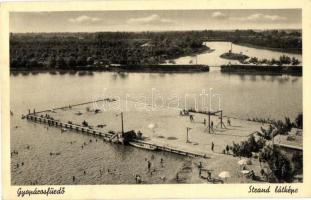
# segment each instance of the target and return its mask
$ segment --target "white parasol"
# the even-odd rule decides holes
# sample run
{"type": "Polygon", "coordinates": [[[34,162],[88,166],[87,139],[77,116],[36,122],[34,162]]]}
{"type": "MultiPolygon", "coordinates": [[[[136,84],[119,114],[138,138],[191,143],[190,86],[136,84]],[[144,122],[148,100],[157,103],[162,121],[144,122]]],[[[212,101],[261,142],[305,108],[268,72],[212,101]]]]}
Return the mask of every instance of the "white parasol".
{"type": "Polygon", "coordinates": [[[246,159],[242,159],[238,161],[238,164],[241,165],[247,165],[247,160],[246,159]]]}
{"type": "Polygon", "coordinates": [[[229,172],[227,171],[222,171],[218,176],[221,178],[225,179],[231,177],[229,172]]]}

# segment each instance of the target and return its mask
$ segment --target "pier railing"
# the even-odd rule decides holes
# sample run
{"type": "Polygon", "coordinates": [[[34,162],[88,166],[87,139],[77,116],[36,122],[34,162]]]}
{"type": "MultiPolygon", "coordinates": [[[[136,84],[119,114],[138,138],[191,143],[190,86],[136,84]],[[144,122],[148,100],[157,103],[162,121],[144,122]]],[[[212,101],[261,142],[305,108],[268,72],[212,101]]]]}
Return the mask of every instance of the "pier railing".
{"type": "Polygon", "coordinates": [[[38,116],[34,114],[28,114],[27,116],[26,114],[26,119],[39,123],[49,124],[48,125],[67,129],[74,130],[97,136],[103,137],[106,140],[110,141],[114,138],[116,133],[115,134],[108,132],[104,132],[96,130],[93,129],[85,126],[68,123],[60,122],[59,120],[51,119],[46,117],[38,116]]]}
{"type": "MultiPolygon", "coordinates": [[[[118,139],[118,137],[117,133],[105,132],[100,131],[87,127],[80,125],[69,123],[65,123],[55,119],[51,119],[43,116],[39,116],[35,114],[29,114],[25,116],[26,119],[37,123],[43,123],[48,125],[71,130],[77,131],[95,136],[102,137],[105,141],[114,142],[119,142],[119,140],[112,140],[116,138],[118,139]]],[[[157,150],[160,150],[185,156],[193,157],[197,157],[208,158],[205,154],[201,154],[193,152],[178,149],[162,145],[160,145],[140,140],[134,140],[134,142],[143,144],[148,145],[151,147],[156,147],[157,150]]],[[[43,111],[39,112],[37,113],[43,113],[41,112],[43,111]]]]}

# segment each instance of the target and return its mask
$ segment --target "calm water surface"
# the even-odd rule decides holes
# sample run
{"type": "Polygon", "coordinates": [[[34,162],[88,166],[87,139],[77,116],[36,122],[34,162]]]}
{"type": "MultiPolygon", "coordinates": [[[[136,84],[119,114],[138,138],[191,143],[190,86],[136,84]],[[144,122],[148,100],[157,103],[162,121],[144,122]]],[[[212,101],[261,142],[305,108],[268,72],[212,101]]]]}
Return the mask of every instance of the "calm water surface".
{"type": "MultiPolygon", "coordinates": [[[[65,74],[54,75],[47,73],[11,76],[11,110],[15,113],[11,118],[11,151],[16,150],[20,153],[12,156],[11,168],[12,174],[12,184],[29,184],[36,181],[40,184],[72,184],[72,176],[76,177],[76,184],[102,184],[135,183],[134,174],[141,174],[144,180],[149,183],[163,183],[160,179],[146,175],[146,164],[145,159],[151,159],[152,153],[150,152],[130,147],[118,146],[100,141],[96,142],[94,138],[80,134],[69,132],[61,134],[59,129],[53,128],[48,129],[43,125],[31,123],[21,119],[21,114],[27,113],[29,108],[39,110],[49,109],[55,107],[84,102],[108,96],[119,96],[123,99],[127,96],[131,98],[145,97],[149,103],[153,98],[157,104],[167,105],[170,99],[177,96],[180,100],[180,108],[186,105],[192,108],[195,104],[200,108],[202,90],[209,92],[211,87],[214,94],[221,96],[213,101],[212,106],[217,107],[219,102],[226,115],[245,119],[255,117],[282,119],[287,115],[293,119],[302,109],[302,77],[288,76],[253,75],[237,75],[223,74],[218,69],[205,73],[172,74],[142,73],[120,73],[100,72],[84,76],[65,74]],[[49,156],[50,152],[56,153],[60,152],[60,156],[49,156]],[[86,147],[81,151],[81,145],[86,142],[86,147]],[[105,172],[101,176],[99,170],[105,172]],[[114,173],[107,173],[108,169],[114,173]],[[85,169],[87,175],[82,174],[85,169]],[[92,139],[91,144],[88,139],[92,139]]],[[[181,165],[186,158],[164,153],[157,153],[153,161],[154,167],[158,167],[161,156],[165,161],[166,168],[158,171],[157,176],[164,176],[173,178],[176,168],[181,165]]],[[[198,56],[198,61],[207,64],[218,64],[224,61],[216,56],[210,58],[210,54],[203,54],[198,56]]],[[[283,53],[268,54],[260,54],[265,57],[277,57],[283,53]]],[[[189,57],[178,59],[178,62],[189,62],[189,57]]],[[[243,53],[253,56],[253,51],[248,47],[248,53],[243,53]]],[[[212,54],[220,54],[218,47],[212,54]]],[[[233,48],[237,51],[244,50],[238,48],[235,44],[233,48]]],[[[224,45],[222,49],[228,49],[230,45],[224,45]]],[[[219,43],[212,43],[211,48],[219,43]]]]}
{"type": "MultiPolygon", "coordinates": [[[[224,53],[229,51],[231,47],[231,43],[229,42],[206,42],[205,44],[212,49],[214,49],[214,51],[210,53],[206,53],[200,54],[197,56],[197,63],[200,64],[207,64],[210,66],[219,66],[224,64],[228,64],[228,62],[234,63],[238,63],[237,61],[224,59],[219,57],[219,56],[224,53]]],[[[270,59],[274,58],[275,59],[279,59],[280,56],[285,55],[296,58],[300,61],[302,61],[302,57],[301,54],[287,53],[273,51],[269,50],[253,48],[234,44],[232,44],[232,50],[234,53],[238,53],[242,52],[244,55],[248,55],[250,57],[256,57],[259,59],[270,59]]],[[[196,60],[194,56],[187,56],[185,57],[179,58],[174,61],[178,64],[189,64],[190,60],[192,60],[192,64],[196,62],[196,60]]]]}

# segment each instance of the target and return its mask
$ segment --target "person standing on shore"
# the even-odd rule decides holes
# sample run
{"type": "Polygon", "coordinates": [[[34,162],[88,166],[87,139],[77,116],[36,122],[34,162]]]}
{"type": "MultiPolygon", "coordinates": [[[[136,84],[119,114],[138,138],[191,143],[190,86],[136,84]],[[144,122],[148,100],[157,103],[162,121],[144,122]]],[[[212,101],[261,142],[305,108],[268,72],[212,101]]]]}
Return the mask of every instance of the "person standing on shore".
{"type": "Polygon", "coordinates": [[[148,173],[150,171],[151,167],[151,163],[148,159],[148,173]]]}
{"type": "Polygon", "coordinates": [[[231,122],[229,117],[227,120],[228,127],[229,126],[231,126],[231,122]]]}
{"type": "Polygon", "coordinates": [[[208,173],[207,181],[211,181],[211,172],[209,170],[208,173]]]}
{"type": "Polygon", "coordinates": [[[211,146],[211,150],[214,151],[214,143],[212,142],[211,146]]]}

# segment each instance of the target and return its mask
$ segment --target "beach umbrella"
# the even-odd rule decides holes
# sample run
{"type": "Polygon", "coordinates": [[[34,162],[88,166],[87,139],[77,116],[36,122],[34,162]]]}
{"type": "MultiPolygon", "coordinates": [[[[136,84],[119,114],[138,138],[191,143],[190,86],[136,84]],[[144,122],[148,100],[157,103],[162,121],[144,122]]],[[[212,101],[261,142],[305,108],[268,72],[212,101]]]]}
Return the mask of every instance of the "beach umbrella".
{"type": "Polygon", "coordinates": [[[157,124],[153,123],[152,123],[148,125],[148,128],[152,130],[154,134],[155,131],[155,128],[157,128],[157,124]]]}
{"type": "Polygon", "coordinates": [[[242,170],[241,173],[244,174],[248,174],[250,172],[247,170],[242,170]]]}
{"type": "Polygon", "coordinates": [[[148,125],[148,128],[151,129],[155,129],[157,126],[157,124],[153,123],[152,123],[148,125]]]}
{"type": "Polygon", "coordinates": [[[242,159],[238,161],[238,164],[241,165],[247,165],[247,160],[246,159],[242,159]]]}
{"type": "Polygon", "coordinates": [[[229,172],[227,171],[222,171],[218,176],[221,178],[225,179],[231,177],[229,172]]]}

